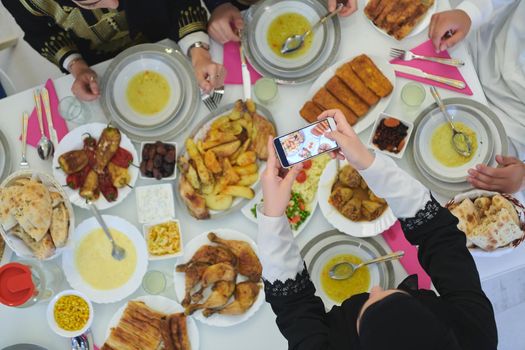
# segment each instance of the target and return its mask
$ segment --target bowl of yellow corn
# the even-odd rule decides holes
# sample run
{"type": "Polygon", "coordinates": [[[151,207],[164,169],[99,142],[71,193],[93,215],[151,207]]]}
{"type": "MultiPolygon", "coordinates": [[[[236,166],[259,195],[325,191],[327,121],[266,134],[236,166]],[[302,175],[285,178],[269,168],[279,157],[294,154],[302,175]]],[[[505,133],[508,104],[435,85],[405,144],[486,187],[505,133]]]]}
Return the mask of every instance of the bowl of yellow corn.
{"type": "Polygon", "coordinates": [[[47,317],[50,328],[57,334],[61,336],[70,338],[78,336],[84,333],[91,325],[93,318],[93,307],[90,301],[84,294],[74,290],[65,290],[54,297],[49,304],[47,310],[47,317]]]}

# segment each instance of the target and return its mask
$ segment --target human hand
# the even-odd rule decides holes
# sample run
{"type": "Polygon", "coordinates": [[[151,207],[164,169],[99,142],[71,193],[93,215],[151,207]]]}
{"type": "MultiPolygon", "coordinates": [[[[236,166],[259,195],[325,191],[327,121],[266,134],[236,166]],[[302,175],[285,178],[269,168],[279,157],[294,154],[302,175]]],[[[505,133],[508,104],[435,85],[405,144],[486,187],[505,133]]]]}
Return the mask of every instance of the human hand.
{"type": "Polygon", "coordinates": [[[209,94],[213,89],[224,86],[224,80],[226,71],[223,65],[213,62],[207,49],[197,47],[191,48],[191,59],[195,75],[200,88],[209,94]]]}
{"type": "Polygon", "coordinates": [[[213,39],[222,44],[231,41],[240,41],[240,38],[237,33],[244,27],[244,22],[239,9],[230,3],[224,3],[216,8],[212,13],[208,22],[208,33],[213,39]]]}
{"type": "Polygon", "coordinates": [[[369,152],[347,121],[344,115],[340,110],[335,109],[333,110],[327,110],[318,116],[318,120],[326,119],[328,117],[333,117],[337,125],[337,129],[327,133],[325,133],[325,136],[332,140],[336,141],[339,146],[340,150],[332,153],[332,157],[337,157],[340,159],[346,159],[352,166],[358,170],[363,170],[368,168],[373,162],[375,158],[373,154],[369,152]]]}
{"type": "Polygon", "coordinates": [[[291,194],[291,189],[294,181],[298,174],[302,169],[302,163],[294,165],[288,172],[284,178],[280,177],[279,174],[280,165],[274,149],[272,137],[268,137],[268,157],[265,169],[261,177],[263,196],[264,215],[272,217],[279,217],[285,214],[286,209],[290,200],[291,194]]]}
{"type": "MultiPolygon", "coordinates": [[[[358,9],[357,4],[357,0],[347,0],[345,4],[344,2],[343,9],[340,11],[339,16],[344,17],[350,16],[352,14],[358,9]]],[[[335,10],[337,6],[337,0],[328,0],[328,10],[331,12],[335,11],[335,10]]]]}
{"type": "Polygon", "coordinates": [[[496,160],[501,167],[495,168],[480,164],[476,166],[476,169],[469,169],[468,174],[467,181],[477,188],[511,194],[519,191],[525,187],[525,164],[515,157],[507,157],[499,155],[496,156],[496,160]]]}
{"type": "Polygon", "coordinates": [[[76,78],[71,88],[72,93],[80,100],[85,101],[91,101],[96,99],[100,96],[100,91],[97,79],[97,75],[82,59],[72,65],[70,69],[71,74],[76,78]]]}
{"type": "Polygon", "coordinates": [[[429,28],[428,36],[432,41],[435,51],[440,52],[452,47],[466,36],[470,29],[472,22],[467,13],[462,10],[450,10],[437,13],[432,16],[429,28]],[[452,32],[451,36],[447,35],[452,32]]]}

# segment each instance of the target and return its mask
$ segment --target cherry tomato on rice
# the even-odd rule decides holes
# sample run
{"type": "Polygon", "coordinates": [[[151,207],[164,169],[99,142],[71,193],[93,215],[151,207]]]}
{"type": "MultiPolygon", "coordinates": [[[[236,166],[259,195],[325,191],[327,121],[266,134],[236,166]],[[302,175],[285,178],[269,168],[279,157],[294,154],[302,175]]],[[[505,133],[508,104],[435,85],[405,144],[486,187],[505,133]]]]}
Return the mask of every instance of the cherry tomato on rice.
{"type": "Polygon", "coordinates": [[[310,169],[312,165],[312,160],[308,159],[310,160],[307,160],[303,162],[302,161],[303,167],[303,169],[306,170],[310,169]]]}
{"type": "Polygon", "coordinates": [[[304,183],[306,181],[307,177],[306,172],[303,170],[301,170],[298,175],[297,174],[296,181],[299,183],[304,183]]]}

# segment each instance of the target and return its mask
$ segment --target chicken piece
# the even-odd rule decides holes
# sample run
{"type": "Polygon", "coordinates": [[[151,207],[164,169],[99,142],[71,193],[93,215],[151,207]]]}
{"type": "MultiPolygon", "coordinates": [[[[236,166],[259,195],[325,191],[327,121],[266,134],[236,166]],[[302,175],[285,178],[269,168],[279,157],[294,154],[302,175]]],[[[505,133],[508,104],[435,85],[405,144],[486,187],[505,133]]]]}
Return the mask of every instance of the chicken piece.
{"type": "Polygon", "coordinates": [[[205,263],[197,262],[196,263],[192,263],[180,265],[176,266],[176,272],[185,272],[185,296],[181,303],[182,306],[188,306],[191,302],[191,292],[196,285],[198,285],[201,279],[204,272],[208,267],[209,265],[205,263]]]}
{"type": "Polygon", "coordinates": [[[276,137],[276,131],[274,125],[269,121],[265,118],[254,112],[253,117],[253,140],[251,146],[252,150],[256,152],[258,158],[265,161],[268,157],[268,153],[267,146],[269,136],[276,137]]]}
{"type": "Polygon", "coordinates": [[[250,281],[257,282],[260,280],[262,272],[262,266],[259,259],[250,245],[250,244],[244,241],[222,239],[212,232],[208,233],[208,239],[212,242],[228,247],[238,259],[238,269],[239,273],[249,278],[250,281]]]}
{"type": "Polygon", "coordinates": [[[197,193],[191,184],[187,180],[185,176],[181,176],[179,183],[179,192],[191,215],[198,219],[207,219],[210,217],[210,213],[206,207],[206,205],[204,197],[197,193]]]}
{"type": "Polygon", "coordinates": [[[386,206],[382,204],[377,202],[367,200],[363,200],[362,202],[362,206],[361,211],[363,215],[364,219],[368,220],[369,221],[374,220],[380,216],[384,211],[385,207],[386,206]]]}
{"type": "Polygon", "coordinates": [[[210,316],[214,313],[218,313],[224,315],[240,315],[245,313],[254,303],[257,299],[260,289],[259,284],[247,281],[237,284],[234,294],[234,301],[227,305],[223,308],[218,310],[216,309],[205,309],[202,314],[206,317],[210,316]]]}
{"type": "Polygon", "coordinates": [[[222,262],[207,267],[202,276],[200,281],[201,285],[200,289],[196,293],[192,295],[192,302],[197,302],[201,300],[203,295],[202,294],[207,287],[212,285],[219,281],[230,281],[235,282],[237,276],[237,272],[235,268],[232,264],[222,262]]]}
{"type": "Polygon", "coordinates": [[[205,309],[209,308],[214,309],[223,307],[228,301],[232,295],[235,289],[235,283],[230,281],[219,281],[212,287],[212,292],[208,298],[204,303],[200,304],[191,304],[185,308],[185,315],[190,315],[194,312],[199,309],[205,309]]]}
{"type": "Polygon", "coordinates": [[[348,165],[342,168],[338,176],[339,181],[344,185],[351,188],[356,188],[360,185],[361,181],[361,177],[357,171],[352,167],[348,165]]]}
{"type": "Polygon", "coordinates": [[[361,207],[361,200],[358,200],[360,199],[354,197],[349,201],[339,210],[342,215],[348,218],[353,221],[357,221],[360,219],[361,207]]]}
{"type": "Polygon", "coordinates": [[[329,198],[329,203],[339,210],[353,197],[353,190],[349,188],[345,187],[338,187],[334,190],[333,190],[329,198]]]}
{"type": "Polygon", "coordinates": [[[191,264],[198,262],[207,264],[208,265],[212,265],[224,262],[229,264],[235,266],[237,262],[237,259],[233,252],[221,246],[203,245],[196,251],[190,260],[185,264],[179,265],[178,268],[184,268],[186,265],[191,264]]]}

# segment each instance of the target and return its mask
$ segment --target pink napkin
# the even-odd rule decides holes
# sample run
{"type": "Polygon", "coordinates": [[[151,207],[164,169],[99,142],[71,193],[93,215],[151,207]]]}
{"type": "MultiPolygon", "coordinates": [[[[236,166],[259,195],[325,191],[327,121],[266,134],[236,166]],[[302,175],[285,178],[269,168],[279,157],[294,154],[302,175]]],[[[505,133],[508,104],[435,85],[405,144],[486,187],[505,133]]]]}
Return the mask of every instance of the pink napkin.
{"type": "MultiPolygon", "coordinates": [[[[408,66],[420,69],[427,73],[428,73],[458,80],[465,82],[466,86],[464,89],[459,89],[445,84],[407,74],[395,71],[397,76],[417,81],[426,84],[432,85],[468,95],[474,95],[458,69],[459,68],[451,66],[429,61],[415,59],[410,61],[403,61],[400,59],[392,59],[390,63],[408,66]]],[[[411,50],[415,54],[444,58],[451,58],[447,50],[436,54],[431,40],[429,40],[411,50]]]]}
{"type": "MultiPolygon", "coordinates": [[[[225,80],[225,84],[242,84],[241,60],[239,50],[241,45],[237,42],[229,42],[224,44],[223,53],[223,63],[227,73],[225,80]]],[[[247,62],[247,66],[250,73],[251,79],[251,83],[254,84],[262,76],[256,72],[249,62],[247,62]]]]}
{"type": "MultiPolygon", "coordinates": [[[[66,122],[59,113],[58,108],[59,103],[56,91],[52,80],[48,79],[45,86],[48,90],[52,115],[53,125],[57,133],[59,142],[68,132],[68,128],[66,122]]],[[[41,137],[40,127],[39,129],[36,107],[32,111],[28,122],[27,143],[36,148],[41,137]]],[[[42,106],[42,112],[44,131],[47,137],[50,138],[47,123],[47,119],[43,103],[41,100],[42,106]]]]}
{"type": "Polygon", "coordinates": [[[426,289],[430,289],[431,284],[431,280],[427,273],[423,269],[420,264],[417,256],[418,252],[416,247],[412,246],[406,239],[403,232],[399,221],[396,221],[396,223],[382,234],[384,239],[393,251],[403,250],[405,253],[404,257],[400,259],[400,263],[405,269],[409,275],[416,274],[418,275],[418,280],[419,288],[426,289]]]}

